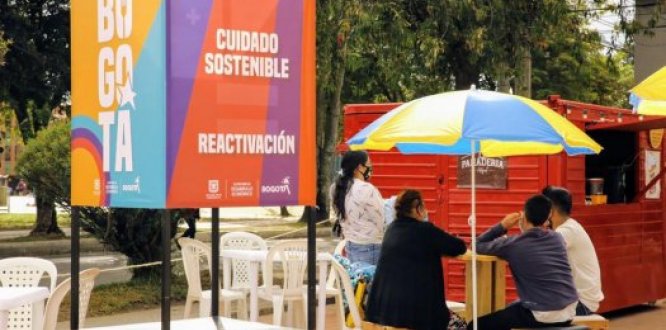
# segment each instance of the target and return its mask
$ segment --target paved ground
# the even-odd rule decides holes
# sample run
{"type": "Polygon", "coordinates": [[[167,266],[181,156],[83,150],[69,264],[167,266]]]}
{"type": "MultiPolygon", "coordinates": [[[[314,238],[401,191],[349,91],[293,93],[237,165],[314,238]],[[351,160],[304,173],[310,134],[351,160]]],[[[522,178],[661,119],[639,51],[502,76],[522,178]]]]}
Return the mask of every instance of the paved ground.
{"type": "MultiPolygon", "coordinates": [[[[666,300],[662,300],[654,306],[638,306],[611,313],[607,315],[611,322],[611,329],[626,330],[666,330],[666,300]]],[[[275,226],[275,218],[279,212],[279,208],[235,208],[222,211],[220,217],[228,219],[221,222],[221,230],[244,230],[250,227],[254,227],[260,231],[265,228],[268,232],[268,227],[275,226]],[[256,219],[242,218],[250,214],[256,219]]],[[[143,322],[160,321],[160,309],[146,310],[88,319],[86,323],[87,327],[114,325],[143,322]]],[[[126,261],[123,256],[111,253],[98,253],[82,256],[82,268],[97,266],[103,268],[108,268],[123,265],[126,261]]],[[[339,319],[332,304],[327,307],[326,329],[339,329],[339,319]]],[[[69,256],[54,256],[50,258],[58,265],[59,271],[64,272],[69,268],[69,256]]],[[[106,281],[101,277],[99,282],[109,282],[126,280],[130,273],[125,273],[112,274],[106,281]]],[[[172,309],[172,319],[180,319],[183,315],[183,305],[175,305],[172,309]]],[[[25,235],[28,231],[18,231],[10,233],[0,233],[0,239],[25,235]]],[[[209,223],[202,221],[198,223],[198,228],[202,233],[210,230],[209,223]]],[[[297,220],[299,208],[289,209],[295,216],[284,222],[289,222],[297,220]]],[[[332,250],[334,243],[327,241],[321,243],[325,250],[332,250]]],[[[260,317],[260,321],[270,323],[273,315],[267,314],[260,317]]],[[[58,329],[69,329],[69,322],[63,322],[58,324],[58,329]]],[[[202,217],[209,216],[206,210],[202,209],[202,217]]],[[[280,228],[274,232],[278,233],[286,229],[280,228]]],[[[200,239],[208,239],[204,233],[200,239]]],[[[265,236],[270,236],[271,233],[267,232],[265,236]]]]}
{"type": "Polygon", "coordinates": [[[666,299],[660,301],[654,306],[642,305],[610,313],[607,315],[611,320],[611,329],[634,330],[666,330],[666,299]]]}
{"type": "MultiPolygon", "coordinates": [[[[639,306],[612,313],[607,315],[611,322],[611,330],[666,330],[666,300],[662,300],[654,306],[639,306]]],[[[132,323],[160,321],[160,309],[150,309],[152,310],[139,311],[117,315],[93,318],[86,320],[85,327],[91,327],[117,325],[132,323]]],[[[326,329],[340,329],[338,315],[333,305],[327,306],[326,329]]],[[[172,306],[172,319],[182,319],[183,315],[183,305],[172,306]]],[[[267,314],[260,317],[260,322],[269,323],[272,321],[272,315],[267,314]]],[[[69,323],[65,322],[58,323],[57,329],[64,330],[69,328],[69,323]]]]}

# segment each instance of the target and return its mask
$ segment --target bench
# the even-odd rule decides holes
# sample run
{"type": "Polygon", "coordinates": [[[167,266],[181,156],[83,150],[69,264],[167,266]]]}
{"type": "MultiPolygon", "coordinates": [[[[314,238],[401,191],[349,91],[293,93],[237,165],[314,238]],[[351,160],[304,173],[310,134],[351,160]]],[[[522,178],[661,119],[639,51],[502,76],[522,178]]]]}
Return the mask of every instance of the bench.
{"type": "Polygon", "coordinates": [[[515,330],[591,330],[590,328],[586,326],[572,325],[573,326],[557,327],[537,328],[528,328],[512,329],[515,330]]]}
{"type": "Polygon", "coordinates": [[[529,328],[513,329],[516,330],[591,330],[589,327],[585,326],[571,325],[573,326],[561,327],[557,327],[537,328],[529,328]]]}
{"type": "Polygon", "coordinates": [[[465,303],[450,301],[446,300],[446,304],[449,310],[461,316],[464,316],[465,311],[466,307],[465,303]]]}
{"type": "Polygon", "coordinates": [[[588,327],[592,330],[607,330],[610,328],[610,324],[609,320],[598,314],[594,314],[587,316],[575,316],[572,323],[576,325],[583,325],[588,327]]]}
{"type": "Polygon", "coordinates": [[[366,321],[364,321],[362,326],[362,330],[410,330],[406,328],[400,328],[388,326],[381,325],[366,321]]]}

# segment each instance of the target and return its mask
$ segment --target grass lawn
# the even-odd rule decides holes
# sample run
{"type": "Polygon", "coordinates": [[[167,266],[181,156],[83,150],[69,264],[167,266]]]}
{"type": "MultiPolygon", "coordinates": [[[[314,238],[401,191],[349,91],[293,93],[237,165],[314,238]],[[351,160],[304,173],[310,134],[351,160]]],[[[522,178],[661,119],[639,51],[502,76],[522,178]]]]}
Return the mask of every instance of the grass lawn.
{"type": "MultiPolygon", "coordinates": [[[[70,240],[70,236],[50,235],[46,235],[42,236],[27,236],[17,237],[6,239],[0,239],[0,242],[5,243],[13,243],[30,242],[43,241],[66,240],[70,240]]],[[[88,237],[88,235],[81,235],[81,237],[88,237]]]]}
{"type": "MultiPolygon", "coordinates": [[[[34,214],[0,214],[0,230],[21,230],[32,229],[35,223],[36,215],[34,214]]],[[[69,227],[71,223],[70,216],[67,214],[58,214],[58,225],[61,227],[69,227]]]]}
{"type": "MultiPolygon", "coordinates": [[[[87,317],[106,316],[120,313],[140,310],[145,309],[158,308],[160,305],[161,284],[159,279],[151,280],[136,280],[125,283],[118,283],[98,286],[93,291],[90,302],[87,317]]],[[[171,292],[172,302],[184,302],[187,294],[187,283],[184,275],[172,275],[171,282],[171,292]]],[[[68,294],[60,307],[58,322],[66,321],[70,319],[70,300],[68,294]]]]}

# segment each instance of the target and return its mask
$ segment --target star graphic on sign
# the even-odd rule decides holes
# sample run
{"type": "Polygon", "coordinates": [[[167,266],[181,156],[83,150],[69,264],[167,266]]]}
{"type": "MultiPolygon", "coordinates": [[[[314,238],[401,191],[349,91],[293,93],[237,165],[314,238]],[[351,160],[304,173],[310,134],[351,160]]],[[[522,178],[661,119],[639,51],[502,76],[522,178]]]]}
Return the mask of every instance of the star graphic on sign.
{"type": "Polygon", "coordinates": [[[120,97],[121,95],[120,105],[121,107],[127,104],[128,102],[132,107],[134,109],[135,109],[134,98],[135,98],[137,94],[132,90],[132,85],[130,80],[128,79],[125,84],[120,87],[119,86],[120,97]]]}
{"type": "Polygon", "coordinates": [[[186,17],[190,22],[191,25],[196,25],[196,23],[200,20],[201,16],[198,13],[193,7],[187,14],[186,17]]]}

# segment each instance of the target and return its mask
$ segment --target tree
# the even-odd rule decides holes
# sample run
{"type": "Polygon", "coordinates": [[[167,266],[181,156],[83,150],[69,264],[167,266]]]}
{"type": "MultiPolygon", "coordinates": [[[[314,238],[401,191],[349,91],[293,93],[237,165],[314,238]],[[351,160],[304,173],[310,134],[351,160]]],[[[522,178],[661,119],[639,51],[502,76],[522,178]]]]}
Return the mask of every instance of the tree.
{"type": "Polygon", "coordinates": [[[0,67],[4,65],[5,63],[4,58],[8,50],[9,45],[11,41],[4,39],[4,33],[1,29],[0,32],[0,67]]]}
{"type": "MultiPolygon", "coordinates": [[[[80,207],[83,228],[104,243],[127,256],[130,264],[134,265],[161,260],[161,237],[160,232],[162,215],[161,210],[145,209],[121,209],[80,207]]],[[[70,171],[71,167],[70,148],[70,122],[66,121],[54,121],[50,126],[40,131],[34,139],[30,140],[18,163],[19,174],[24,177],[33,188],[39,197],[38,203],[57,204],[66,210],[70,210],[70,171]]],[[[49,219],[48,228],[34,228],[32,234],[40,234],[44,233],[62,235],[62,231],[57,227],[54,209],[52,214],[43,215],[49,219]]],[[[159,267],[134,269],[134,277],[149,277],[159,273],[159,267]]],[[[179,210],[175,210],[171,213],[172,239],[175,235],[177,223],[181,216],[179,210]]],[[[35,225],[40,226],[42,222],[35,225]]]]}
{"type": "MultiPolygon", "coordinates": [[[[329,217],[329,187],[331,183],[330,175],[333,163],[338,136],[340,117],[342,106],[341,96],[346,72],[347,44],[354,34],[353,28],[359,9],[359,3],[352,0],[317,0],[317,24],[316,28],[317,56],[317,121],[316,126],[317,170],[317,219],[324,219],[329,217]]],[[[302,219],[309,213],[307,208],[302,219]]]]}
{"type": "MultiPolygon", "coordinates": [[[[108,245],[117,251],[127,256],[129,265],[138,265],[161,260],[162,253],[161,242],[162,214],[163,210],[150,209],[100,208],[81,208],[81,218],[84,229],[92,234],[103,243],[108,245]]],[[[133,279],[158,278],[161,271],[160,267],[133,268],[133,279]]],[[[178,222],[181,217],[179,210],[172,210],[170,214],[171,238],[175,237],[178,222]]]]}
{"type": "MultiPolygon", "coordinates": [[[[0,30],[4,31],[5,38],[11,40],[5,58],[5,65],[0,68],[0,99],[7,101],[16,115],[23,140],[26,143],[48,125],[51,115],[51,109],[59,105],[65,100],[70,84],[70,37],[69,0],[5,0],[0,2],[0,30]]],[[[47,197],[41,195],[39,189],[36,193],[37,210],[36,226],[32,233],[46,233],[53,228],[53,218],[54,206],[47,197]]]]}
{"type": "Polygon", "coordinates": [[[69,184],[70,176],[70,140],[69,136],[70,126],[68,121],[54,122],[50,127],[39,132],[36,138],[30,140],[18,161],[17,167],[19,175],[23,177],[33,189],[36,197],[37,217],[43,221],[37,221],[30,235],[64,235],[58,226],[56,212],[54,204],[68,205],[70,190],[69,184]]]}
{"type": "Polygon", "coordinates": [[[597,32],[583,29],[565,35],[553,36],[553,42],[543,49],[534,52],[534,70],[533,74],[534,94],[535,99],[543,99],[552,94],[560,94],[563,98],[596,104],[621,107],[629,107],[627,93],[633,83],[633,67],[626,52],[612,52],[607,55],[603,53],[603,48],[600,37],[597,32]]]}

